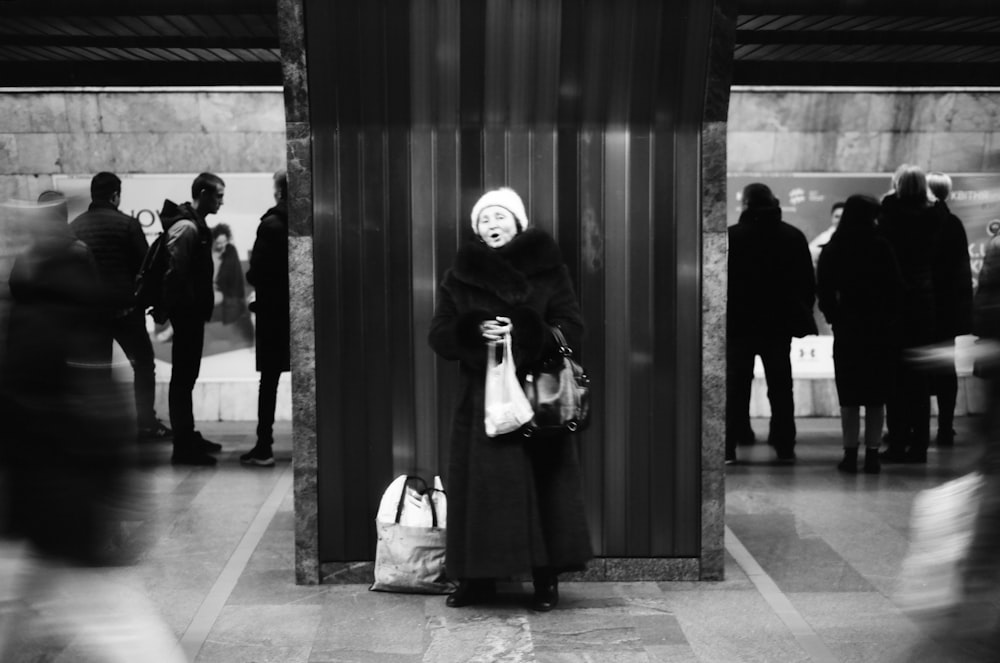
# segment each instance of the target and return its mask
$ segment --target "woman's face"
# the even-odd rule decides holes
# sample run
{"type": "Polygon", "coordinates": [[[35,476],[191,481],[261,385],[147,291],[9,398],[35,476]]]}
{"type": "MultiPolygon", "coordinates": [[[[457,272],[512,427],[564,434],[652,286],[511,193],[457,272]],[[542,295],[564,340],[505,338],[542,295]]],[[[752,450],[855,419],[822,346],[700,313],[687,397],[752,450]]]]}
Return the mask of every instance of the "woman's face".
{"type": "Polygon", "coordinates": [[[517,221],[513,214],[504,207],[496,206],[490,206],[482,210],[477,221],[477,231],[481,239],[490,247],[496,249],[508,244],[518,232],[517,221]]]}
{"type": "Polygon", "coordinates": [[[228,238],[225,234],[221,234],[215,238],[214,243],[214,248],[215,252],[220,253],[225,249],[229,242],[228,238]]]}

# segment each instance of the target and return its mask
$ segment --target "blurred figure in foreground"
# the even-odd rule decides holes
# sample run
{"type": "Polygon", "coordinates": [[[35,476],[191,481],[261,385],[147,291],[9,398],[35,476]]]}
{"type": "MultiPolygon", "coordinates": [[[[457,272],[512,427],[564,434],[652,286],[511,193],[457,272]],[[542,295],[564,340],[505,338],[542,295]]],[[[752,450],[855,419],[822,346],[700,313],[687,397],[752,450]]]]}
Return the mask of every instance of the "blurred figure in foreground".
{"type": "Polygon", "coordinates": [[[796,436],[790,355],[792,337],[801,337],[817,333],[813,310],[815,298],[815,276],[806,238],[800,230],[783,221],[779,202],[768,187],[760,182],[745,186],[742,196],[743,211],[737,224],[729,228],[727,341],[726,463],[736,462],[736,446],[754,443],[754,434],[749,422],[749,406],[756,354],[760,355],[764,368],[771,414],[768,442],[776,451],[778,463],[794,464],[796,436]]]}
{"type": "Polygon", "coordinates": [[[953,425],[958,389],[958,383],[954,358],[956,336],[971,333],[973,292],[968,238],[962,221],[950,211],[947,204],[952,188],[952,180],[946,173],[932,172],[927,175],[928,189],[936,199],[935,206],[941,208],[943,222],[935,265],[934,284],[936,315],[933,341],[950,352],[952,359],[936,366],[931,372],[931,391],[937,398],[938,412],[936,445],[940,447],[953,446],[955,435],[953,425]]]}
{"type": "Polygon", "coordinates": [[[136,487],[131,469],[135,426],[123,395],[113,381],[107,354],[112,339],[108,313],[116,304],[115,298],[102,288],[95,261],[86,246],[72,235],[64,217],[50,204],[18,209],[34,241],[13,263],[9,288],[11,300],[0,362],[0,410],[5,429],[0,444],[0,501],[4,541],[0,599],[4,600],[0,626],[0,660],[11,660],[22,620],[30,620],[72,647],[103,661],[182,661],[176,641],[130,578],[127,569],[138,553],[124,534],[124,521],[137,519],[136,487]]]}
{"type": "Polygon", "coordinates": [[[892,353],[902,287],[902,281],[892,248],[877,233],[875,223],[880,203],[868,196],[854,195],[847,200],[838,229],[822,252],[818,264],[817,287],[819,307],[833,328],[834,336],[833,350],[836,385],[840,403],[844,453],[838,469],[847,473],[857,472],[861,406],[865,408],[865,451],[863,471],[872,475],[880,472],[879,449],[881,442],[885,401],[890,387],[893,365],[892,353]]]}
{"type": "Polygon", "coordinates": [[[284,170],[274,174],[274,192],[275,205],[264,214],[258,227],[256,240],[253,247],[247,279],[256,289],[256,298],[251,307],[257,316],[256,335],[256,367],[260,374],[258,405],[257,441],[254,448],[240,457],[242,464],[268,467],[274,465],[273,451],[273,429],[278,385],[281,373],[290,370],[290,333],[287,204],[287,176],[284,170]]]}

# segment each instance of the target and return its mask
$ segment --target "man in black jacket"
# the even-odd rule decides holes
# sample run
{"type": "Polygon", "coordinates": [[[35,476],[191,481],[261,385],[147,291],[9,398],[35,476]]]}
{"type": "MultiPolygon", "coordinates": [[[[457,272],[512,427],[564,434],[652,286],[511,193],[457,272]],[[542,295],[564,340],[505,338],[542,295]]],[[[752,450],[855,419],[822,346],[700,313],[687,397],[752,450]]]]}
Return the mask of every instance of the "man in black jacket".
{"type": "Polygon", "coordinates": [[[177,204],[165,200],[160,216],[167,238],[168,266],[163,279],[162,303],[173,329],[172,352],[172,371],[169,389],[170,420],[174,431],[173,463],[188,465],[214,465],[216,460],[210,453],[221,451],[221,446],[205,439],[195,430],[192,395],[200,370],[204,340],[205,323],[211,318],[214,306],[212,246],[211,232],[205,220],[208,215],[217,213],[223,204],[225,185],[221,178],[211,173],[201,173],[192,183],[192,203],[177,204]]]}
{"type": "Polygon", "coordinates": [[[119,211],[121,196],[121,180],[111,172],[99,172],[91,181],[91,205],[69,225],[75,236],[89,248],[94,257],[102,283],[118,304],[114,312],[111,328],[114,337],[130,361],[134,374],[134,394],[139,438],[152,440],[168,438],[172,432],[157,419],[154,407],[155,393],[155,371],[154,354],[147,330],[145,312],[134,303],[135,279],[148,248],[146,238],[137,220],[119,211]]]}
{"type": "Polygon", "coordinates": [[[742,197],[743,211],[737,224],[729,228],[728,294],[727,317],[727,401],[726,462],[735,462],[736,445],[753,442],[753,434],[749,420],[749,403],[756,355],[760,355],[764,367],[771,410],[769,444],[775,448],[779,462],[793,463],[796,432],[790,357],[791,338],[817,333],[813,310],[815,298],[815,277],[807,241],[800,230],[782,221],[780,204],[766,184],[754,183],[745,187],[742,197]]]}

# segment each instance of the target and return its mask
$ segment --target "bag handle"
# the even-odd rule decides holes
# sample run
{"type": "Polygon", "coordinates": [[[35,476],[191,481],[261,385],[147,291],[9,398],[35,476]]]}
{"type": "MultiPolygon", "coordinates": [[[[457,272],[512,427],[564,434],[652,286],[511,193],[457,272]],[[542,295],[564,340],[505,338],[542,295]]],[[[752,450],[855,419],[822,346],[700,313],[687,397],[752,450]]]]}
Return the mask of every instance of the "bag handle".
{"type": "MultiPolygon", "coordinates": [[[[428,502],[430,506],[432,515],[432,527],[438,528],[438,519],[433,499],[430,496],[430,492],[439,490],[437,489],[428,487],[427,483],[422,477],[414,475],[407,475],[402,488],[396,512],[395,523],[399,525],[405,500],[407,486],[411,480],[418,482],[422,485],[423,490],[418,493],[421,495],[429,495],[428,502]]],[[[437,491],[443,493],[445,491],[437,491]]]]}
{"type": "Polygon", "coordinates": [[[560,328],[557,325],[549,327],[551,332],[556,341],[559,346],[559,353],[566,357],[571,357],[573,353],[572,349],[569,346],[560,328]]]}

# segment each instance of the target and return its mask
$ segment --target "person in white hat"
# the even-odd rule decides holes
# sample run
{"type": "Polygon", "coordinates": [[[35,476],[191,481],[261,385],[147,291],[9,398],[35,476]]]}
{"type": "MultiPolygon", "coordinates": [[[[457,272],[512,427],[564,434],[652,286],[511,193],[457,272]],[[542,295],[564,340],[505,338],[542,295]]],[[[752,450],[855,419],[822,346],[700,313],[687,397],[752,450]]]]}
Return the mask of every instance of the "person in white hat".
{"type": "Polygon", "coordinates": [[[523,436],[519,431],[488,438],[484,424],[485,376],[488,346],[511,336],[515,363],[522,371],[559,353],[550,328],[559,326],[571,348],[578,348],[583,332],[583,320],[569,273],[554,239],[547,232],[531,226],[521,198],[510,187],[488,191],[474,204],[470,220],[474,238],[460,248],[453,266],[443,277],[429,337],[430,346],[443,358],[460,362],[463,386],[451,436],[448,479],[449,507],[446,550],[448,574],[459,581],[458,589],[445,601],[450,608],[489,601],[495,593],[495,579],[532,573],[535,591],[530,606],[537,611],[551,610],[558,604],[558,573],[584,569],[592,554],[584,508],[579,461],[570,435],[537,441],[523,436]]]}

